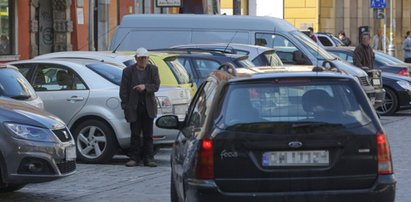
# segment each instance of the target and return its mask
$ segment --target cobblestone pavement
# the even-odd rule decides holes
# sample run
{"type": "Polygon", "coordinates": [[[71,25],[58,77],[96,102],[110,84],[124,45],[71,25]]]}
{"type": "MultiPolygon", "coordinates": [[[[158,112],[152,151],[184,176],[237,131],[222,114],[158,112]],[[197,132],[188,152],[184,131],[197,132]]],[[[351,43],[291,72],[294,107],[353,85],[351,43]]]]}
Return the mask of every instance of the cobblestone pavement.
{"type": "MultiPolygon", "coordinates": [[[[77,173],[69,177],[47,183],[26,185],[26,187],[15,193],[0,194],[0,202],[33,202],[66,201],[91,202],[96,201],[103,202],[110,201],[121,202],[125,201],[150,202],[165,202],[169,201],[169,182],[170,176],[169,159],[170,149],[162,150],[156,157],[159,167],[154,168],[142,167],[125,167],[124,164],[127,160],[124,156],[118,156],[108,164],[78,164],[77,173]]],[[[410,201],[411,195],[411,155],[411,131],[411,109],[396,116],[390,117],[382,117],[381,120],[384,125],[390,142],[396,176],[398,180],[396,202],[406,202],[410,201]]]]}

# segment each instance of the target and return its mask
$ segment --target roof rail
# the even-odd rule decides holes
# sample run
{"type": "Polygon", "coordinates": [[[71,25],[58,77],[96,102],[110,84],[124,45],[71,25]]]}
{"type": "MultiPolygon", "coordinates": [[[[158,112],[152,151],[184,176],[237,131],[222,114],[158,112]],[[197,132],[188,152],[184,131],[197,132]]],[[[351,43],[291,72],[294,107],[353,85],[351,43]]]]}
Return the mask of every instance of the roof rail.
{"type": "Polygon", "coordinates": [[[200,48],[166,48],[162,49],[150,49],[149,51],[169,52],[176,53],[180,52],[184,52],[188,54],[202,53],[209,53],[216,56],[225,56],[225,54],[232,54],[232,52],[216,50],[212,49],[200,48]]]}

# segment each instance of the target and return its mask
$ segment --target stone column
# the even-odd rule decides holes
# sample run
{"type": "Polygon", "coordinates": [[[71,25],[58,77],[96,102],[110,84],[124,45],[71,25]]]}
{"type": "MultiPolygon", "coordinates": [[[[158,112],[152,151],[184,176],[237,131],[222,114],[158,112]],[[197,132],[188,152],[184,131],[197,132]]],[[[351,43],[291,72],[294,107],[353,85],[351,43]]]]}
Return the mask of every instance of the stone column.
{"type": "Polygon", "coordinates": [[[38,42],[38,35],[39,29],[38,25],[39,23],[36,17],[37,12],[38,14],[39,4],[39,0],[31,0],[30,5],[30,58],[37,56],[39,51],[38,42]]]}
{"type": "Polygon", "coordinates": [[[68,51],[72,50],[71,37],[71,33],[73,30],[73,23],[71,20],[70,16],[70,12],[71,0],[53,0],[52,3],[53,13],[53,17],[54,23],[53,21],[54,37],[54,50],[55,52],[62,51],[68,51]]]}

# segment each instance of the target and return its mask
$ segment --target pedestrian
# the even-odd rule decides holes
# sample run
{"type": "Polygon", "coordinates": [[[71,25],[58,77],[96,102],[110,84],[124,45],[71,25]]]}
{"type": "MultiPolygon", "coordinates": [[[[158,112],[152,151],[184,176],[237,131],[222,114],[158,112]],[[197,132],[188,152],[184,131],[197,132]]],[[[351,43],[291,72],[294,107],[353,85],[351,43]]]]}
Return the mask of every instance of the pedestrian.
{"type": "Polygon", "coordinates": [[[149,59],[148,51],[144,48],[138,48],[135,55],[136,63],[125,68],[123,71],[120,89],[121,106],[124,111],[126,120],[130,123],[131,136],[130,147],[130,159],[126,164],[126,166],[138,166],[143,159],[144,166],[155,167],[158,165],[154,162],[153,153],[153,121],[157,114],[157,104],[154,93],[159,90],[160,80],[157,67],[148,63],[149,59]],[[141,145],[141,131],[143,136],[141,145]]]}
{"type": "Polygon", "coordinates": [[[0,38],[0,55],[9,55],[11,54],[10,43],[7,36],[5,35],[1,35],[0,38]]]}
{"type": "Polygon", "coordinates": [[[383,51],[387,50],[388,46],[389,43],[387,39],[383,33],[382,29],[378,27],[377,32],[373,37],[372,42],[372,48],[375,50],[383,51]]]}
{"type": "Polygon", "coordinates": [[[312,27],[308,27],[309,33],[309,35],[308,35],[311,39],[317,43],[317,38],[314,34],[314,31],[312,27]]]}
{"type": "Polygon", "coordinates": [[[340,31],[338,35],[338,38],[342,41],[345,46],[349,46],[351,45],[351,41],[346,35],[344,31],[340,31]]]}
{"type": "Polygon", "coordinates": [[[411,63],[411,32],[409,31],[406,32],[406,37],[402,44],[402,45],[404,60],[407,63],[411,63]]]}
{"type": "Polygon", "coordinates": [[[361,34],[361,40],[359,45],[355,48],[353,58],[354,65],[358,67],[366,70],[367,69],[373,69],[373,65],[375,57],[373,50],[370,46],[370,42],[371,38],[370,34],[367,32],[365,32],[361,34]]]}

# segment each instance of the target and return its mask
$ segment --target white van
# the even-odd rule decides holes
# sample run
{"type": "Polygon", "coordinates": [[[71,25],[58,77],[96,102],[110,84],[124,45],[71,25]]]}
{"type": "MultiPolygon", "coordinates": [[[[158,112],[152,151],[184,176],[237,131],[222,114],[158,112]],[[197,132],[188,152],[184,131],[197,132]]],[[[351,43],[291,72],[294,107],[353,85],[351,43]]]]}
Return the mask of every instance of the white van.
{"type": "Polygon", "coordinates": [[[239,43],[266,46],[275,49],[284,64],[303,65],[309,65],[329,67],[335,67],[342,71],[357,77],[364,89],[376,106],[381,106],[384,98],[384,92],[381,83],[381,76],[376,76],[370,81],[367,73],[337,58],[326,51],[305,34],[296,29],[293,25],[282,19],[272,17],[250,16],[203,15],[185,14],[174,15],[154,14],[149,15],[143,14],[135,14],[123,17],[121,24],[119,25],[113,38],[110,50],[117,51],[133,51],[139,47],[144,47],[150,49],[160,49],[182,44],[203,43],[239,43]]]}

